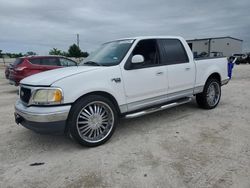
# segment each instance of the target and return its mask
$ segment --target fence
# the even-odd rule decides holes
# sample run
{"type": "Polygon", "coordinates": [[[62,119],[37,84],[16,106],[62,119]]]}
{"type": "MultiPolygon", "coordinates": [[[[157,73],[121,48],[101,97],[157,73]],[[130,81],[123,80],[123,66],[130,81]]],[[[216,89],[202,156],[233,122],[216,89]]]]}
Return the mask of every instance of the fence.
{"type": "Polygon", "coordinates": [[[4,67],[10,64],[11,62],[12,64],[15,60],[15,58],[0,58],[0,68],[4,67]]]}

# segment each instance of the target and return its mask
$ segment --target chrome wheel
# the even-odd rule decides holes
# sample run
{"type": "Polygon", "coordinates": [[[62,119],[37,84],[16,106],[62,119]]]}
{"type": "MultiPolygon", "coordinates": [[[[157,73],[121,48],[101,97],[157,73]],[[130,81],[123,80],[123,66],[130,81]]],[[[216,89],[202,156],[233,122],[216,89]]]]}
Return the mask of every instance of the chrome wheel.
{"type": "Polygon", "coordinates": [[[220,94],[221,90],[220,89],[220,85],[216,82],[212,82],[209,86],[207,90],[207,96],[206,94],[207,100],[207,104],[208,102],[209,106],[213,107],[213,106],[217,105],[218,101],[219,103],[220,98],[220,94]]]}
{"type": "Polygon", "coordinates": [[[111,132],[114,125],[114,114],[111,108],[106,103],[99,101],[95,101],[88,104],[84,107],[82,109],[78,115],[76,124],[78,132],[81,138],[86,141],[90,143],[95,143],[100,142],[106,138],[110,133],[111,132]]]}

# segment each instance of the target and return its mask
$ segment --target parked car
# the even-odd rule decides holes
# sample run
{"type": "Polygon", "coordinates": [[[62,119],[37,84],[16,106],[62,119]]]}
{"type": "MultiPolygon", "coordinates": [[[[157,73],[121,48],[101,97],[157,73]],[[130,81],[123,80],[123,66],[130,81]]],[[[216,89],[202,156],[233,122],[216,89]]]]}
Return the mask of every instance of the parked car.
{"type": "Polygon", "coordinates": [[[73,67],[65,69],[59,69],[37,74],[22,80],[20,87],[20,96],[15,105],[15,119],[17,123],[36,132],[49,133],[53,133],[64,132],[70,135],[81,144],[87,146],[97,146],[109,140],[114,132],[120,117],[133,118],[154,112],[190,102],[194,94],[199,106],[205,109],[214,109],[218,104],[221,97],[221,86],[229,82],[227,66],[227,58],[215,58],[194,60],[192,52],[184,39],[180,37],[162,37],[139,37],[108,42],[104,44],[87,58],[77,67],[73,67]]]}
{"type": "Polygon", "coordinates": [[[223,57],[223,55],[224,57],[223,52],[222,52],[212,51],[214,52],[210,52],[210,57],[223,57]]]}
{"type": "Polygon", "coordinates": [[[46,71],[63,67],[72,66],[77,66],[76,62],[67,58],[60,56],[29,56],[27,57],[17,58],[15,62],[14,63],[9,65],[6,71],[6,78],[8,78],[11,85],[12,84],[18,86],[20,81],[21,80],[26,77],[35,74],[46,71]]]}
{"type": "Polygon", "coordinates": [[[198,52],[193,53],[193,55],[195,59],[206,58],[223,57],[223,52],[212,51],[212,53],[211,51],[209,55],[207,52],[202,52],[199,54],[196,53],[198,52]]]}
{"type": "Polygon", "coordinates": [[[237,58],[236,64],[243,64],[250,63],[249,60],[249,58],[247,54],[243,54],[237,53],[239,54],[233,54],[232,56],[235,58],[237,58]]]}

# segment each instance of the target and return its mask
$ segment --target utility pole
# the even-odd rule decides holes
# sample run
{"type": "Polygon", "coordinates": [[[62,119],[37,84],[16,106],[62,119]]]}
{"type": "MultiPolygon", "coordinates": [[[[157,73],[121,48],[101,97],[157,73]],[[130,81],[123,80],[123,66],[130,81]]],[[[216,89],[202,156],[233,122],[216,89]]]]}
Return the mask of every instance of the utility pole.
{"type": "Polygon", "coordinates": [[[210,57],[211,49],[211,40],[213,39],[209,38],[208,41],[208,57],[210,57]]]}
{"type": "Polygon", "coordinates": [[[79,48],[79,34],[77,34],[77,45],[79,48]]]}

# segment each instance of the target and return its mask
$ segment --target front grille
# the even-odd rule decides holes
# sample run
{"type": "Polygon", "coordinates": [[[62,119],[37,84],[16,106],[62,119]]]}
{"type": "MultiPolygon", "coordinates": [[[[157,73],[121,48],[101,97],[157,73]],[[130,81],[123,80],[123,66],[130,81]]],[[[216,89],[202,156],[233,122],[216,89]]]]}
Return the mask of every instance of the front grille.
{"type": "Polygon", "coordinates": [[[21,87],[20,90],[20,98],[24,103],[28,104],[31,96],[31,89],[23,87],[21,87]]]}

